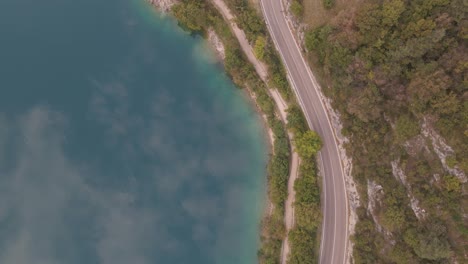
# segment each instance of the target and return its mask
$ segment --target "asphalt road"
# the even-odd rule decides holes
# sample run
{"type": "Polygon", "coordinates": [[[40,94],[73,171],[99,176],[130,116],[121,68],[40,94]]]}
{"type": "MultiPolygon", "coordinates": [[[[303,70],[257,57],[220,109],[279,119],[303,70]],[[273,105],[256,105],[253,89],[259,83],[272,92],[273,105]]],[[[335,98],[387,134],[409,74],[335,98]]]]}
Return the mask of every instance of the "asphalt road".
{"type": "Polygon", "coordinates": [[[347,261],[346,256],[348,241],[348,208],[343,169],[333,129],[326,109],[320,97],[320,88],[318,84],[303,58],[300,50],[288,25],[283,11],[282,0],[261,0],[263,12],[270,32],[286,66],[292,84],[308,122],[309,126],[321,136],[323,143],[323,147],[319,155],[319,164],[323,178],[322,194],[323,224],[320,254],[320,264],[342,264],[347,261]]]}

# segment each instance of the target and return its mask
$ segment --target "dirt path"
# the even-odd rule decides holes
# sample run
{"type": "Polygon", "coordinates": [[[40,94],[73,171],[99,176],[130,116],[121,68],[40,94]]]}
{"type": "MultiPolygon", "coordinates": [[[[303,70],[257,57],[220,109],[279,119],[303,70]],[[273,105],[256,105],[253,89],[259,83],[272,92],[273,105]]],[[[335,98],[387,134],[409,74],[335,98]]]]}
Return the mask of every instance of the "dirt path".
{"type": "MultiPolygon", "coordinates": [[[[291,154],[292,152],[291,161],[290,174],[288,180],[288,195],[285,206],[285,217],[284,215],[285,226],[287,233],[294,227],[294,211],[293,204],[294,206],[295,196],[294,183],[299,175],[298,170],[300,162],[300,158],[294,148],[293,144],[291,144],[291,154]]],[[[287,105],[277,90],[272,90],[271,95],[275,102],[279,107],[280,115],[283,120],[287,125],[287,105]]],[[[281,256],[281,263],[286,264],[289,254],[290,250],[288,238],[288,234],[283,241],[281,256]]],[[[292,133],[288,133],[289,139],[292,143],[293,137],[292,133]]]]}
{"type": "Polygon", "coordinates": [[[215,6],[220,12],[226,21],[228,21],[231,28],[233,32],[238,40],[240,44],[242,49],[248,58],[248,59],[255,68],[256,71],[259,75],[262,80],[265,81],[267,80],[267,76],[268,74],[266,65],[255,57],[253,50],[249,43],[243,30],[240,29],[235,22],[235,18],[232,14],[230,10],[225,3],[221,0],[211,0],[215,6]]]}
{"type": "MultiPolygon", "coordinates": [[[[249,43],[243,30],[240,29],[235,22],[235,18],[223,0],[211,0],[215,6],[229,23],[231,28],[239,42],[242,49],[262,80],[267,84],[267,78],[268,74],[266,65],[254,56],[253,49],[249,43]]],[[[298,176],[298,171],[300,160],[298,154],[294,151],[294,147],[291,143],[291,156],[290,173],[288,181],[288,195],[285,206],[285,213],[284,220],[287,233],[291,230],[294,225],[294,210],[293,206],[295,199],[294,183],[298,176]]],[[[287,111],[288,106],[287,104],[276,89],[269,89],[269,95],[273,98],[281,117],[282,121],[287,124],[287,111]]],[[[281,263],[286,264],[290,249],[287,235],[283,242],[281,257],[281,263]]],[[[289,140],[292,142],[293,138],[292,134],[288,133],[289,140]]]]}

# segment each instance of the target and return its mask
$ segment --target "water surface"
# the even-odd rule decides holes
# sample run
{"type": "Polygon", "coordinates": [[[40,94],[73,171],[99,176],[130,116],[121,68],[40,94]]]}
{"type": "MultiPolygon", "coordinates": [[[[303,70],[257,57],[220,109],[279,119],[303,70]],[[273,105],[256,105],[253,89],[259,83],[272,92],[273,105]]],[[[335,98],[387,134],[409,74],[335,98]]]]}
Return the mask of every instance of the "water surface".
{"type": "Polygon", "coordinates": [[[202,40],[191,37],[180,31],[172,20],[160,17],[142,0],[128,0],[1,0],[0,5],[0,264],[110,263],[115,264],[177,263],[224,264],[255,263],[258,240],[258,226],[263,202],[266,153],[263,137],[255,113],[207,52],[202,40]]]}

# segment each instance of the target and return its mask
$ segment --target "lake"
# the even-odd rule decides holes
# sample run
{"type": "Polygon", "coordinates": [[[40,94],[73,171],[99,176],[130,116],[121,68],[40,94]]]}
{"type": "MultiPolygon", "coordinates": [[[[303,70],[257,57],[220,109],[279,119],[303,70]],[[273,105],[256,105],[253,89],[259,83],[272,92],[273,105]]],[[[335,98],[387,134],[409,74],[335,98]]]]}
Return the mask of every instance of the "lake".
{"type": "Polygon", "coordinates": [[[180,30],[172,19],[160,16],[144,0],[21,0],[1,0],[0,5],[0,263],[5,264],[108,264],[179,264],[244,264],[256,263],[259,238],[259,226],[265,199],[266,164],[268,156],[267,146],[259,118],[240,90],[233,85],[202,39],[188,35],[180,30]]]}

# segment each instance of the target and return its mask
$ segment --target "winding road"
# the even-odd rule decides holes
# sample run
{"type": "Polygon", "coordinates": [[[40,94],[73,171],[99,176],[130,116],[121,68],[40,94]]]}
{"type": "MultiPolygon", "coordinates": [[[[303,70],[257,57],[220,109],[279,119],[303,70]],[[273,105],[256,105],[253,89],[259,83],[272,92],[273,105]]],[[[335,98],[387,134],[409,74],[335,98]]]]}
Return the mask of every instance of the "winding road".
{"type": "Polygon", "coordinates": [[[333,127],[332,127],[326,107],[322,101],[320,87],[304,59],[287,21],[281,0],[261,0],[262,10],[271,35],[287,69],[290,80],[306,117],[309,126],[321,136],[323,143],[323,147],[319,154],[319,166],[323,177],[322,196],[323,220],[320,253],[320,264],[342,264],[347,262],[348,228],[348,205],[343,168],[333,127]]]}

